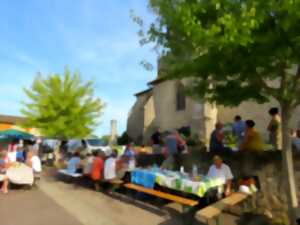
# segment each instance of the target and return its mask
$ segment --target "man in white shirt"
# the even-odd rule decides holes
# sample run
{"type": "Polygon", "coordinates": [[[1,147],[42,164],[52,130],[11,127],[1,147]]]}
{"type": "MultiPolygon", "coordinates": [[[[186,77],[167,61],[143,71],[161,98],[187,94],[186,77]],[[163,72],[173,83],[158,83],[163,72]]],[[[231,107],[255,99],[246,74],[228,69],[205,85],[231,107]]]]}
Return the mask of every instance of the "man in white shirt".
{"type": "Polygon", "coordinates": [[[106,180],[110,180],[115,179],[117,178],[116,163],[118,154],[119,153],[115,150],[114,149],[111,155],[108,159],[105,160],[104,167],[104,179],[106,180]]]}
{"type": "Polygon", "coordinates": [[[225,191],[224,192],[225,196],[227,196],[231,194],[231,184],[233,177],[231,170],[228,165],[224,164],[222,159],[220,156],[216,155],[213,159],[214,164],[211,166],[210,167],[207,176],[213,178],[219,178],[224,184],[225,191]]]}

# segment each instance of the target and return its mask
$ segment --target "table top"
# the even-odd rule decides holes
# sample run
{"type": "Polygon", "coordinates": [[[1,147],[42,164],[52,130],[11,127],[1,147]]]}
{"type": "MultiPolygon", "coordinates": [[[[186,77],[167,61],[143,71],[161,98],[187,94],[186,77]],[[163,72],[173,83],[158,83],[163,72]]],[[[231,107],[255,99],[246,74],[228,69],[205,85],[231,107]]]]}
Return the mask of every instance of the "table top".
{"type": "Polygon", "coordinates": [[[155,168],[143,169],[137,168],[132,171],[131,182],[149,188],[154,188],[155,184],[172,189],[179,191],[196,195],[199,197],[203,197],[210,189],[215,188],[223,187],[223,183],[220,179],[216,178],[210,178],[203,175],[199,175],[194,178],[185,173],[181,173],[178,171],[163,170],[159,168],[155,168]]]}

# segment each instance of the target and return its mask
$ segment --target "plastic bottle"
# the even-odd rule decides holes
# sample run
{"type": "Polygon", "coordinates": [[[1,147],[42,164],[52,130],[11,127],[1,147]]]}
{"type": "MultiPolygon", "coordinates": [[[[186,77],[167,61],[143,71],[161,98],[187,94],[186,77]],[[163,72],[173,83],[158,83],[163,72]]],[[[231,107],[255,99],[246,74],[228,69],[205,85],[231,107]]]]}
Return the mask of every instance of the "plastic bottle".
{"type": "Polygon", "coordinates": [[[184,168],[182,165],[180,168],[180,173],[184,174],[185,173],[184,168]]]}
{"type": "Polygon", "coordinates": [[[192,168],[192,175],[194,178],[198,176],[198,169],[197,165],[194,164],[192,168]]]}

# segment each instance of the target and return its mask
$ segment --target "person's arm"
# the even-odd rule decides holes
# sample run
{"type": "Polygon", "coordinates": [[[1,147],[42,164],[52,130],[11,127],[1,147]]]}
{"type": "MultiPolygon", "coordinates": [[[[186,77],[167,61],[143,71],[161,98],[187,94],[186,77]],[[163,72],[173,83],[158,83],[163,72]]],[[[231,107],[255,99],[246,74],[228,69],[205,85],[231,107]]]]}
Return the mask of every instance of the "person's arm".
{"type": "Polygon", "coordinates": [[[226,181],[225,186],[225,190],[224,192],[225,196],[229,196],[231,194],[231,190],[232,184],[233,175],[230,168],[226,165],[225,164],[224,169],[226,181]]]}
{"type": "Polygon", "coordinates": [[[230,195],[231,193],[232,180],[226,180],[225,187],[225,192],[224,193],[226,197],[230,195]]]}

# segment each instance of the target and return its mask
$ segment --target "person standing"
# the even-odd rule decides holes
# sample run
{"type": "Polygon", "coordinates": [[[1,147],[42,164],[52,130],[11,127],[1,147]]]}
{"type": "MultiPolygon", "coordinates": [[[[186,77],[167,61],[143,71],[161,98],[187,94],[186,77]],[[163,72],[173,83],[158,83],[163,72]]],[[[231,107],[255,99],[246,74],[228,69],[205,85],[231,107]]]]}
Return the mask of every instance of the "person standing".
{"type": "Polygon", "coordinates": [[[210,151],[213,152],[221,152],[225,150],[224,145],[224,138],[225,138],[222,130],[223,128],[223,124],[221,122],[217,122],[215,126],[215,128],[211,134],[210,141],[210,151]]]}
{"type": "Polygon", "coordinates": [[[281,119],[279,113],[279,109],[275,107],[269,110],[269,113],[271,117],[271,122],[270,120],[267,130],[268,128],[269,134],[269,141],[275,150],[281,150],[282,148],[282,144],[281,125],[281,119]]]}
{"type": "Polygon", "coordinates": [[[151,139],[153,151],[154,154],[160,154],[161,152],[161,133],[159,129],[157,129],[156,132],[153,133],[151,137],[151,139]]]}
{"type": "Polygon", "coordinates": [[[178,148],[179,144],[179,140],[181,143],[181,138],[179,139],[177,130],[174,130],[174,131],[168,134],[165,140],[166,153],[167,157],[164,161],[161,167],[164,169],[177,170],[179,170],[180,164],[180,156],[178,148]]]}
{"type": "Polygon", "coordinates": [[[234,122],[232,128],[233,135],[237,138],[237,146],[239,150],[241,144],[242,144],[244,138],[245,132],[245,123],[242,119],[240,115],[236,115],[234,119],[234,122]]]}

